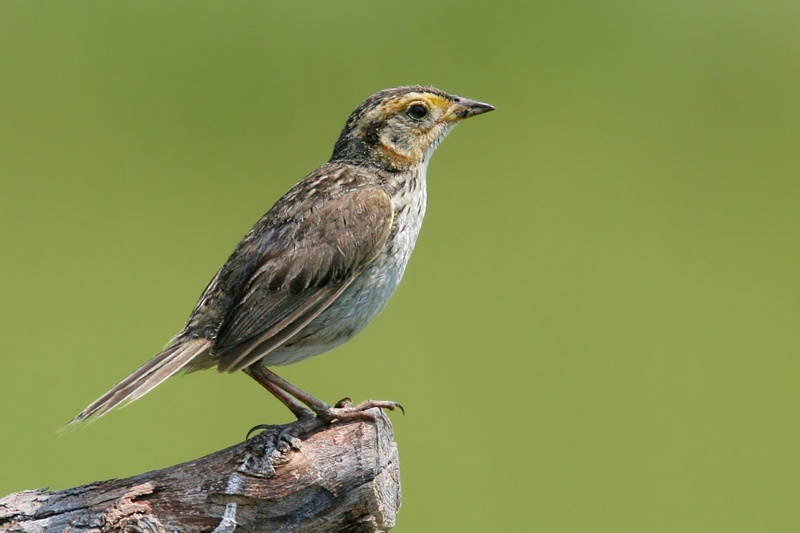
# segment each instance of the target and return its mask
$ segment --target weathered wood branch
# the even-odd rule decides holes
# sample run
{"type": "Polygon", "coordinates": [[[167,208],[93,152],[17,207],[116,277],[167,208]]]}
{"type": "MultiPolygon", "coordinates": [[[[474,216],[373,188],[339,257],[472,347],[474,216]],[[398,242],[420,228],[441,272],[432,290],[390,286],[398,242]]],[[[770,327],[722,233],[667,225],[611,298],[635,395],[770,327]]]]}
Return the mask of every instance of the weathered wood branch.
{"type": "Polygon", "coordinates": [[[381,411],[374,410],[377,422],[361,421],[330,425],[276,448],[277,434],[291,425],[274,426],[244,442],[193,461],[124,479],[104,481],[59,491],[34,490],[15,493],[0,499],[0,532],[54,532],[93,533],[108,532],[183,533],[308,532],[383,532],[393,527],[400,504],[399,462],[390,421],[381,411]]]}

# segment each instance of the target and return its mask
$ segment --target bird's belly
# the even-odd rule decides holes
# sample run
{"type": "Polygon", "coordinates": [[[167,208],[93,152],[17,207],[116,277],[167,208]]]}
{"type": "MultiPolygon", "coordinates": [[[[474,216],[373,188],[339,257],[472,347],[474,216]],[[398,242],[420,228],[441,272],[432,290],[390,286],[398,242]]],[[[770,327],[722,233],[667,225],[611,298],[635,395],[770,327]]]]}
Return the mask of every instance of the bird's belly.
{"type": "Polygon", "coordinates": [[[391,237],[380,254],[353,282],[336,301],[283,346],[267,354],[262,361],[266,366],[290,364],[327,351],[347,341],[364,328],[386,305],[400,282],[413,249],[420,229],[425,207],[423,196],[419,205],[413,206],[413,216],[398,216],[396,222],[399,229],[391,237]]]}

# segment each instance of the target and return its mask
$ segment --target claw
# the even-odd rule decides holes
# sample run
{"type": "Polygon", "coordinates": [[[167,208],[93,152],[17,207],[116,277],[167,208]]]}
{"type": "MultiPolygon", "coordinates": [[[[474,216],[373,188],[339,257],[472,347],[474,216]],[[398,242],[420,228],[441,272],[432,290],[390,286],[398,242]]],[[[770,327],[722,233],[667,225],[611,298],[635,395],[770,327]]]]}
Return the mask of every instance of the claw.
{"type": "Polygon", "coordinates": [[[348,397],[345,397],[337,402],[334,406],[336,408],[348,408],[352,406],[352,399],[348,397]]]}
{"type": "Polygon", "coordinates": [[[248,440],[253,433],[260,430],[263,431],[271,428],[275,426],[264,424],[259,424],[250,429],[247,433],[245,440],[248,440]]]}
{"type": "Polygon", "coordinates": [[[281,444],[286,443],[290,449],[299,449],[299,445],[297,441],[296,442],[297,437],[292,434],[292,426],[287,426],[282,429],[278,434],[275,441],[275,448],[279,451],[283,452],[281,444]]]}
{"type": "MultiPolygon", "coordinates": [[[[291,433],[294,428],[294,424],[289,424],[291,425],[284,426],[278,433],[273,444],[276,450],[281,451],[283,442],[291,448],[298,448],[292,440],[296,437],[291,433]]],[[[266,431],[271,429],[275,429],[279,426],[264,424],[260,424],[250,429],[247,434],[245,440],[248,440],[253,433],[257,431],[266,431]]]]}
{"type": "Polygon", "coordinates": [[[248,432],[245,440],[249,439],[254,432],[258,431],[275,430],[279,430],[275,438],[274,446],[276,450],[282,451],[284,443],[294,450],[299,449],[296,439],[301,437],[328,423],[328,421],[313,415],[309,411],[308,416],[304,416],[292,423],[282,426],[267,424],[260,424],[251,428],[248,432]]]}

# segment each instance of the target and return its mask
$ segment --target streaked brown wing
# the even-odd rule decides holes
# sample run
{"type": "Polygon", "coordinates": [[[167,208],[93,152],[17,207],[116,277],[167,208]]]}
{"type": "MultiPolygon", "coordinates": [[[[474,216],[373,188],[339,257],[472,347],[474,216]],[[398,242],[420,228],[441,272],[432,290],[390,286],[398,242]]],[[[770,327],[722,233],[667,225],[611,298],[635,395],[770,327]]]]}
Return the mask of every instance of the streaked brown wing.
{"type": "Polygon", "coordinates": [[[285,343],[330,305],[376,257],[387,241],[393,220],[393,213],[389,196],[382,189],[373,186],[357,189],[328,202],[309,215],[283,236],[282,241],[264,252],[259,266],[248,279],[240,297],[231,307],[218,333],[214,346],[219,371],[236,371],[244,368],[285,343]]]}

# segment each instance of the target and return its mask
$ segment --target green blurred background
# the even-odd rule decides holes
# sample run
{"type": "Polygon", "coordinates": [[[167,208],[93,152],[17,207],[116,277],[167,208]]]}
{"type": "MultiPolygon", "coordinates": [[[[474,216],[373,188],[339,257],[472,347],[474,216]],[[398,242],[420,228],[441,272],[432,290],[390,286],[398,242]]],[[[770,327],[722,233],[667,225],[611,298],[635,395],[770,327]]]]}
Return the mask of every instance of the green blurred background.
{"type": "Polygon", "coordinates": [[[401,400],[408,416],[392,415],[402,457],[403,505],[396,531],[699,532],[800,531],[800,341],[800,30],[800,2],[739,1],[549,2],[138,2],[0,2],[0,336],[3,340],[0,493],[47,486],[62,488],[172,465],[234,444],[256,423],[289,421],[288,412],[243,375],[221,376],[208,372],[174,378],[142,400],[87,427],[58,438],[56,429],[154,353],[178,330],[207,282],[250,226],[290,186],[328,157],[344,120],[359,102],[380,88],[423,83],[495,104],[497,111],[459,126],[435,155],[429,173],[429,215],[404,282],[387,310],[354,341],[325,356],[283,369],[283,376],[330,402],[344,396],[401,400]]]}

